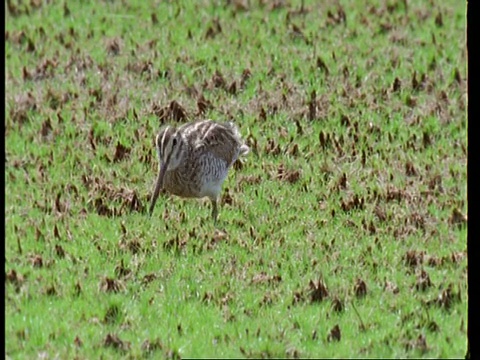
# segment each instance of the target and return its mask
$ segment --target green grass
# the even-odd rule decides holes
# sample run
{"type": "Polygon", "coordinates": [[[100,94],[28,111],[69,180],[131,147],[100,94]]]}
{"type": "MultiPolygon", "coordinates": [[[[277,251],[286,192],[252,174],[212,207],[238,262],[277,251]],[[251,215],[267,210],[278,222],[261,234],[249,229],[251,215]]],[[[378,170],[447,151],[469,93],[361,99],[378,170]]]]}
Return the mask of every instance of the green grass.
{"type": "Polygon", "coordinates": [[[50,358],[267,357],[463,357],[467,350],[467,313],[466,90],[465,5],[452,1],[435,5],[396,1],[304,2],[299,1],[201,2],[109,2],[47,3],[32,1],[7,4],[5,39],[6,73],[5,252],[6,356],[15,359],[42,357],[50,358]],[[166,195],[159,200],[152,219],[146,213],[158,166],[153,140],[162,122],[184,122],[199,117],[235,121],[252,151],[224,183],[218,230],[212,224],[209,201],[186,200],[166,195]],[[188,116],[176,121],[168,108],[174,100],[188,116]],[[200,115],[199,102],[206,100],[211,105],[200,115]]]}

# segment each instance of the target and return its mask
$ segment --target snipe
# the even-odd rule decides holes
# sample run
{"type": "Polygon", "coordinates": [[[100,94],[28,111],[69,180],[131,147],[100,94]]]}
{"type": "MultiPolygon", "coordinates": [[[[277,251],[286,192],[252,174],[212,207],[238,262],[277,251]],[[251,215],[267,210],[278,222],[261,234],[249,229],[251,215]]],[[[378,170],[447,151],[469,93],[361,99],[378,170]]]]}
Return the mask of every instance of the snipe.
{"type": "Polygon", "coordinates": [[[212,204],[212,216],[216,225],[218,216],[218,200],[222,185],[228,174],[229,169],[241,155],[249,153],[249,148],[242,139],[237,126],[231,122],[223,123],[218,123],[211,120],[203,120],[186,124],[178,128],[167,126],[161,129],[156,138],[156,147],[159,159],[159,171],[149,210],[151,216],[161,189],[164,189],[170,193],[185,198],[199,198],[208,197],[212,204]]]}

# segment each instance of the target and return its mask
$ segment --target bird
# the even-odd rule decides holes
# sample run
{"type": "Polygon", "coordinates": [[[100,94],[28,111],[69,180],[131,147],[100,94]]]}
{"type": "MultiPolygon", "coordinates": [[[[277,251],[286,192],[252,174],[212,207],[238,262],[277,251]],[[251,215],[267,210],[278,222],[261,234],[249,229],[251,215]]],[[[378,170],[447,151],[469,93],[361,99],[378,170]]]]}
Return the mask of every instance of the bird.
{"type": "Polygon", "coordinates": [[[161,128],[155,138],[155,145],[159,161],[158,174],[155,186],[150,203],[149,213],[151,217],[161,189],[164,189],[171,194],[185,198],[201,198],[208,197],[212,205],[212,217],[215,225],[217,225],[218,213],[218,202],[222,186],[228,174],[229,170],[239,157],[247,154],[250,150],[242,138],[238,127],[232,122],[221,123],[209,119],[194,121],[178,127],[167,125],[161,128]]]}

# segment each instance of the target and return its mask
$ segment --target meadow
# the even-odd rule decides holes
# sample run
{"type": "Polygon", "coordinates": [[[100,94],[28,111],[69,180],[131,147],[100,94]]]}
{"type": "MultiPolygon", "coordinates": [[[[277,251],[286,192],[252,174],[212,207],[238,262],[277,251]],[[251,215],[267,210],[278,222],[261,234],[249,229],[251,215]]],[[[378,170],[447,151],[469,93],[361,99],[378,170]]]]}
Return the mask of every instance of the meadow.
{"type": "Polygon", "coordinates": [[[10,1],[5,6],[5,355],[7,359],[228,358],[411,358],[464,357],[467,353],[467,124],[466,3],[455,1],[360,0],[331,1],[260,0],[198,1],[10,1]],[[146,213],[159,166],[153,140],[162,124],[180,124],[200,118],[235,122],[252,151],[234,166],[223,187],[218,227],[212,223],[209,200],[185,200],[163,192],[151,217],[146,213]]]}

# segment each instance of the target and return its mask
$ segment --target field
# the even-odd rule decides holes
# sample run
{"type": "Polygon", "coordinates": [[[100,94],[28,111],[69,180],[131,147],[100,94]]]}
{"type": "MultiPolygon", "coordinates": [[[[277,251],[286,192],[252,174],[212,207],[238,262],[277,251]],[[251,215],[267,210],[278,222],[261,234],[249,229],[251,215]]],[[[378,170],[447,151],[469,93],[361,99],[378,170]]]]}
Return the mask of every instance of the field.
{"type": "Polygon", "coordinates": [[[439,2],[387,0],[311,1],[278,0],[222,1],[10,1],[6,2],[5,55],[5,352],[8,359],[218,358],[419,357],[464,357],[467,352],[467,120],[466,3],[452,0],[439,2]],[[163,192],[151,218],[147,212],[158,169],[154,138],[162,124],[182,124],[198,118],[235,122],[252,151],[231,170],[223,188],[218,226],[213,225],[209,200],[182,199],[163,192]]]}

